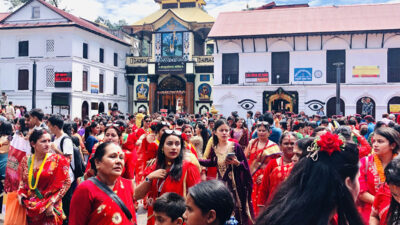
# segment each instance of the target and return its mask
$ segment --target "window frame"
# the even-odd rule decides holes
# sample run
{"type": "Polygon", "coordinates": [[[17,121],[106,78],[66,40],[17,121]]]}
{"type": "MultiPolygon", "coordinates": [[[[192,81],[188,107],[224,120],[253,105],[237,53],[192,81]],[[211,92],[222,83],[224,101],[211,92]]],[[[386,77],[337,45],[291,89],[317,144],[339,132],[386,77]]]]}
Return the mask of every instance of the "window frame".
{"type": "Polygon", "coordinates": [[[28,91],[29,89],[29,70],[27,69],[19,69],[18,72],[18,79],[17,90],[20,91],[28,91]],[[23,71],[27,73],[26,74],[22,74],[21,72],[23,71]],[[21,77],[23,75],[26,77],[21,77]],[[24,83],[20,82],[23,81],[24,83]]]}
{"type": "Polygon", "coordinates": [[[40,6],[33,6],[32,9],[32,13],[31,18],[34,19],[39,19],[40,17],[40,6]]]}
{"type": "Polygon", "coordinates": [[[117,67],[118,67],[118,53],[114,53],[114,66],[117,67]]]}
{"type": "Polygon", "coordinates": [[[23,40],[25,41],[19,41],[18,44],[18,56],[21,57],[29,57],[29,41],[27,40],[23,40]],[[24,51],[23,51],[26,47],[26,52],[24,51]],[[26,43],[26,46],[25,45],[26,43]]]}
{"type": "Polygon", "coordinates": [[[114,95],[118,95],[118,75],[116,75],[115,74],[114,79],[113,90],[114,88],[113,93],[114,95]]]}
{"type": "Polygon", "coordinates": [[[104,93],[104,73],[100,73],[99,76],[99,93],[104,93]]]}
{"type": "Polygon", "coordinates": [[[99,50],[99,61],[100,63],[104,63],[104,50],[105,49],[101,48],[99,50]]]}
{"type": "Polygon", "coordinates": [[[387,83],[393,83],[400,82],[400,67],[398,63],[400,63],[400,59],[397,57],[395,56],[400,56],[400,48],[390,48],[388,49],[387,58],[387,70],[388,68],[387,75],[387,83]]]}
{"type": "MultiPolygon", "coordinates": [[[[227,54],[222,54],[222,84],[239,84],[239,65],[240,61],[239,54],[237,53],[225,53],[227,54]],[[237,57],[237,65],[238,66],[234,67],[232,62],[228,60],[228,56],[232,56],[237,57]],[[229,66],[224,67],[225,64],[229,64],[231,66],[227,67],[229,66]],[[226,71],[227,68],[233,69],[232,70],[228,70],[226,71]]],[[[236,59],[234,59],[231,61],[235,60],[236,62],[236,59]]]]}
{"type": "Polygon", "coordinates": [[[289,84],[290,82],[290,52],[286,51],[282,52],[272,52],[271,55],[271,84],[289,84]],[[287,65],[287,69],[283,70],[282,67],[284,63],[282,63],[283,61],[283,56],[286,60],[287,58],[287,63],[286,62],[285,66],[287,65]],[[280,75],[279,79],[277,79],[276,75],[280,75]]]}
{"type": "Polygon", "coordinates": [[[82,90],[83,92],[87,92],[88,90],[88,81],[89,75],[87,70],[83,70],[82,75],[82,90]],[[86,74],[86,79],[85,77],[86,74]],[[86,86],[85,84],[86,82],[86,86]]]}
{"type": "Polygon", "coordinates": [[[87,59],[88,59],[88,43],[85,43],[84,41],[83,46],[83,53],[82,51],[83,55],[82,53],[82,58],[87,59]]]}
{"type": "Polygon", "coordinates": [[[326,83],[329,84],[331,83],[332,84],[336,83],[336,72],[337,74],[336,67],[332,64],[334,63],[342,61],[344,64],[341,68],[341,82],[339,82],[343,84],[346,83],[346,50],[327,50],[326,55],[326,83]],[[332,60],[332,62],[330,62],[329,58],[330,58],[329,54],[331,53],[333,54],[334,52],[339,53],[344,53],[344,60],[340,59],[341,60],[332,60]]]}

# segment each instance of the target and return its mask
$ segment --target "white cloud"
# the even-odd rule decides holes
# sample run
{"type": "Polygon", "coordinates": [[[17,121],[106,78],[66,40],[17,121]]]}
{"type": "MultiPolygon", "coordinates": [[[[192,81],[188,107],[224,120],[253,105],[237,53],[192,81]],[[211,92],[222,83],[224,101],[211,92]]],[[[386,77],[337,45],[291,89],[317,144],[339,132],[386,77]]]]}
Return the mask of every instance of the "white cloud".
{"type": "Polygon", "coordinates": [[[76,16],[84,18],[90,20],[94,20],[99,16],[103,15],[107,15],[107,12],[104,4],[103,4],[97,0],[62,0],[61,3],[60,8],[66,8],[72,14],[76,16]]]}
{"type": "Polygon", "coordinates": [[[9,9],[11,5],[10,3],[5,1],[6,0],[0,0],[0,12],[7,12],[11,11],[9,9]]]}

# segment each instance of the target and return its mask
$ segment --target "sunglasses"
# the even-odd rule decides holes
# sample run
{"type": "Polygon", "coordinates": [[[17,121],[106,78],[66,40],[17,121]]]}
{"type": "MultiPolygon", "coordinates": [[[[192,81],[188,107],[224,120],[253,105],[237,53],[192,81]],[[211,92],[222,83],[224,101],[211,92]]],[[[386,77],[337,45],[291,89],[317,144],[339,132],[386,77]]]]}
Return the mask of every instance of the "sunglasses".
{"type": "Polygon", "coordinates": [[[177,130],[167,130],[163,131],[167,134],[170,134],[168,135],[173,134],[179,136],[183,135],[182,134],[182,132],[177,130]]]}
{"type": "Polygon", "coordinates": [[[119,128],[120,127],[119,124],[111,123],[107,124],[106,123],[106,127],[110,127],[113,126],[119,128]]]}
{"type": "Polygon", "coordinates": [[[145,122],[151,122],[151,120],[145,120],[145,122]]]}

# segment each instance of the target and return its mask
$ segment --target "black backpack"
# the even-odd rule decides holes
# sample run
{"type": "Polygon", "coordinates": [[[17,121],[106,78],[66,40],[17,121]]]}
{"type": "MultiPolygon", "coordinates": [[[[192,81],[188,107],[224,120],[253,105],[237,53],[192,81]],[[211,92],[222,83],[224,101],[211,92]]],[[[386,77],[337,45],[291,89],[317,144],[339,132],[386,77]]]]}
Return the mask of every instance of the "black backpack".
{"type": "Polygon", "coordinates": [[[84,175],[85,170],[86,166],[85,165],[84,160],[81,156],[81,152],[79,148],[73,142],[71,138],[72,137],[66,136],[65,136],[61,139],[60,148],[61,146],[61,151],[64,152],[63,150],[63,146],[64,140],[68,138],[71,139],[71,141],[73,145],[73,151],[74,163],[74,167],[73,169],[71,165],[71,168],[74,174],[75,179],[84,175]]]}

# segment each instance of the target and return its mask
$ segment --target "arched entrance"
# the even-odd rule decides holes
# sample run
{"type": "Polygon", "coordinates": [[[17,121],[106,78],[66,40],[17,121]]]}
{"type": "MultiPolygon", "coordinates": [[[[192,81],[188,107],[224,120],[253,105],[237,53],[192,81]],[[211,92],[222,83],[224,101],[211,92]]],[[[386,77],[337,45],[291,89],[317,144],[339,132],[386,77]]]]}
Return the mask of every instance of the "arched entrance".
{"type": "MultiPolygon", "coordinates": [[[[327,108],[326,115],[329,117],[333,117],[331,116],[336,115],[336,97],[333,97],[329,99],[327,103],[327,108]]],[[[340,110],[343,116],[344,114],[345,116],[345,104],[343,100],[341,98],[340,100],[340,110]]]]}
{"type": "Polygon", "coordinates": [[[114,109],[118,110],[119,108],[118,109],[118,104],[116,103],[113,104],[113,109],[114,109]]]}
{"type": "Polygon", "coordinates": [[[104,109],[105,111],[104,107],[105,107],[103,102],[100,102],[99,107],[99,111],[98,109],[99,113],[104,113],[104,109]]]}
{"type": "Polygon", "coordinates": [[[89,114],[88,115],[89,110],[89,106],[87,101],[84,101],[82,104],[81,118],[83,119],[87,119],[89,114]]]}
{"type": "Polygon", "coordinates": [[[400,97],[396,96],[397,97],[394,97],[389,100],[387,108],[389,114],[390,113],[400,113],[400,97]]]}
{"type": "Polygon", "coordinates": [[[376,105],[374,100],[372,98],[368,97],[363,97],[359,99],[356,104],[356,110],[357,114],[364,115],[371,115],[375,118],[376,105]],[[370,111],[369,108],[371,107],[370,104],[372,104],[372,108],[372,112],[369,113],[368,111],[370,111]]]}
{"type": "Polygon", "coordinates": [[[163,109],[167,109],[168,113],[172,113],[181,112],[185,111],[185,97],[186,81],[181,78],[177,76],[168,76],[162,80],[159,84],[157,89],[158,99],[158,104],[159,110],[163,109]]]}
{"type": "Polygon", "coordinates": [[[269,91],[265,91],[264,94],[263,110],[264,112],[268,111],[281,112],[283,113],[288,112],[298,113],[298,92],[294,91],[286,91],[281,88],[278,88],[275,92],[269,91]]]}

